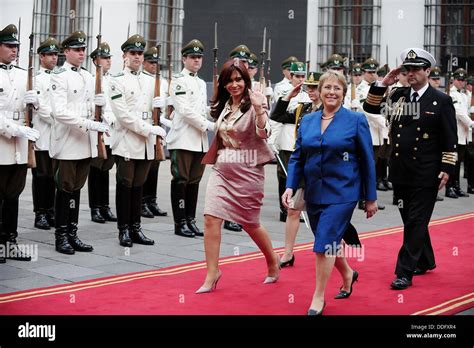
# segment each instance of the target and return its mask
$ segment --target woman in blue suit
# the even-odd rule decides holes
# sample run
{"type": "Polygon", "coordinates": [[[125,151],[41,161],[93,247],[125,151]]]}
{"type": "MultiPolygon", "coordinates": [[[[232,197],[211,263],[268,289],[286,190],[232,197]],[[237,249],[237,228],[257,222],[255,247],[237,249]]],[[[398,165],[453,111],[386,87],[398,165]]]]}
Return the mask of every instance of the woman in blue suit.
{"type": "Polygon", "coordinates": [[[319,89],[324,109],[307,115],[303,119],[298,132],[295,149],[288,164],[287,188],[282,198],[284,204],[288,205],[302,178],[305,180],[305,199],[311,227],[315,237],[313,250],[316,254],[316,287],[308,315],[321,315],[325,306],[324,296],[326,284],[335,265],[343,279],[343,285],[335,298],[342,299],[350,296],[353,283],[358,279],[358,273],[351,268],[345,258],[341,240],[348,225],[357,202],[362,199],[366,201],[366,214],[368,219],[377,212],[376,195],[376,180],[371,137],[368,123],[364,114],[351,111],[342,107],[347,88],[344,76],[331,71],[321,75],[319,89]]]}

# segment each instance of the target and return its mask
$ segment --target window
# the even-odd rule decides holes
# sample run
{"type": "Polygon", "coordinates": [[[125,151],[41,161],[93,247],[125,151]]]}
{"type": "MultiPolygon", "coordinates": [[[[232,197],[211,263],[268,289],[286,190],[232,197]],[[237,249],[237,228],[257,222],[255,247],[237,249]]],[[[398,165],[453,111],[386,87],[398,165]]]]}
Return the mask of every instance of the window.
{"type": "Polygon", "coordinates": [[[320,0],[319,4],[318,41],[318,63],[322,65],[332,54],[337,53],[345,57],[349,57],[351,48],[351,37],[353,41],[354,55],[355,62],[362,62],[366,59],[372,57],[380,61],[380,46],[381,0],[320,0]]]}
{"type": "Polygon", "coordinates": [[[474,20],[474,3],[469,0],[425,0],[425,21],[424,44],[426,50],[433,54],[443,72],[446,73],[449,59],[452,53],[453,59],[453,71],[462,67],[472,73],[474,66],[474,20]]]}
{"type": "MultiPolygon", "coordinates": [[[[92,0],[35,0],[34,26],[35,41],[34,48],[38,47],[41,42],[51,36],[57,39],[61,43],[71,33],[76,30],[82,30],[86,33],[88,42],[92,42],[92,0]]],[[[62,65],[65,59],[63,54],[60,52],[58,65],[62,65]]],[[[40,66],[35,51],[35,60],[36,67],[40,66]]],[[[87,60],[85,68],[88,68],[89,60],[87,60]]]]}
{"type": "Polygon", "coordinates": [[[166,71],[166,75],[170,77],[167,64],[171,64],[171,74],[177,72],[181,71],[181,51],[183,31],[183,18],[184,20],[183,0],[138,0],[138,33],[144,33],[144,37],[147,43],[147,48],[161,42],[161,53],[160,51],[162,70],[166,71]]]}

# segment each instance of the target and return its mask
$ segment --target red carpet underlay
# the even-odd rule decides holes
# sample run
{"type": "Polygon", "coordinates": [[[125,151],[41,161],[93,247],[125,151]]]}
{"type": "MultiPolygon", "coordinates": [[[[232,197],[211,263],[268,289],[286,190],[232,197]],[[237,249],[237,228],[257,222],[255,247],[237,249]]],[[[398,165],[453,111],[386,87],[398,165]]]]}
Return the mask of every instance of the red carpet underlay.
{"type": "MultiPolygon", "coordinates": [[[[133,314],[145,315],[305,315],[315,287],[315,259],[312,249],[312,243],[297,246],[295,266],[282,269],[279,281],[275,284],[261,284],[267,272],[263,255],[256,253],[220,259],[220,267],[223,274],[215,292],[197,295],[193,294],[205,278],[205,263],[201,262],[162,269],[97,279],[70,284],[4,294],[0,295],[0,314],[19,315],[107,315],[133,314]]],[[[348,258],[350,265],[361,274],[350,298],[343,300],[333,300],[341,285],[340,275],[335,268],[327,287],[325,315],[428,315],[453,314],[474,306],[474,212],[433,221],[429,228],[438,266],[435,270],[414,278],[413,286],[406,291],[393,291],[388,286],[394,278],[393,272],[399,248],[402,242],[402,227],[397,227],[362,234],[363,252],[355,254],[348,258]]]]}

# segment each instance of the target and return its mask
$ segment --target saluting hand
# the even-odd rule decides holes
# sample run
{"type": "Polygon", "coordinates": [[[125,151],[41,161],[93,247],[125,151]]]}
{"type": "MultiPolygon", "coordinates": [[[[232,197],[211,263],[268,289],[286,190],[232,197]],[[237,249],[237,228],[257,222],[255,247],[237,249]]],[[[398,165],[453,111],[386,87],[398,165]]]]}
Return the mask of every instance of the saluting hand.
{"type": "Polygon", "coordinates": [[[398,81],[398,75],[400,74],[401,70],[401,66],[391,70],[385,77],[382,81],[382,84],[385,86],[390,86],[398,81]]]}
{"type": "Polygon", "coordinates": [[[282,98],[284,101],[288,101],[297,96],[300,92],[303,85],[303,82],[296,86],[287,94],[282,98]]]}

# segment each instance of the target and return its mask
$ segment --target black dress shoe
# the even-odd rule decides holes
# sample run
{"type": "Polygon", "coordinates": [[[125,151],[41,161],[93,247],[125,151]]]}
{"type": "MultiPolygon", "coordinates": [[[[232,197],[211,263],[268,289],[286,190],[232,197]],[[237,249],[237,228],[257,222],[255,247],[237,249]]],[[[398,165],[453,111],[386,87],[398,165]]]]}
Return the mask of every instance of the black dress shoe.
{"type": "Polygon", "coordinates": [[[457,196],[460,197],[469,197],[469,194],[465,192],[459,187],[455,187],[454,189],[457,196]]]}
{"type": "Polygon", "coordinates": [[[376,189],[380,191],[388,191],[388,190],[382,181],[379,181],[376,186],[376,189]]]}
{"type": "Polygon", "coordinates": [[[43,213],[38,213],[40,214],[36,214],[35,219],[34,226],[39,229],[48,230],[51,228],[47,218],[47,215],[43,213]]]}
{"type": "Polygon", "coordinates": [[[455,191],[453,187],[449,187],[451,188],[446,188],[445,196],[449,198],[456,198],[454,199],[458,198],[458,196],[455,191]]]}
{"type": "Polygon", "coordinates": [[[395,290],[402,290],[406,289],[410,286],[412,285],[412,281],[404,277],[400,277],[402,278],[396,278],[391,284],[391,288],[395,290]]]}
{"type": "Polygon", "coordinates": [[[93,222],[100,223],[105,223],[106,220],[104,218],[101,214],[99,208],[91,208],[91,219],[93,222]]]}
{"type": "Polygon", "coordinates": [[[148,204],[146,203],[142,203],[141,208],[141,216],[143,217],[150,218],[154,218],[154,216],[153,214],[148,207],[148,204]]]}
{"type": "Polygon", "coordinates": [[[382,181],[387,190],[393,190],[393,186],[392,186],[391,182],[390,182],[386,179],[382,180],[382,181]]]}
{"type": "Polygon", "coordinates": [[[155,244],[154,240],[153,240],[149,238],[144,235],[140,225],[139,223],[135,223],[132,225],[132,229],[130,233],[130,236],[133,243],[145,245],[153,245],[155,244]]]}
{"type": "Polygon", "coordinates": [[[307,315],[310,316],[321,316],[323,313],[323,311],[326,305],[326,302],[324,301],[322,309],[319,311],[309,308],[311,309],[308,309],[308,311],[307,315]]]}
{"type": "Polygon", "coordinates": [[[119,231],[119,237],[118,235],[119,240],[119,244],[124,247],[132,247],[133,245],[133,243],[131,239],[130,234],[129,226],[127,225],[119,226],[118,225],[119,231]]]}
{"type": "Polygon", "coordinates": [[[194,238],[195,237],[195,233],[189,229],[189,228],[187,225],[186,220],[183,220],[175,224],[175,232],[173,232],[177,235],[190,238],[194,238]]]}
{"type": "Polygon", "coordinates": [[[291,266],[291,267],[293,266],[295,261],[295,257],[294,254],[293,254],[291,259],[287,261],[281,262],[280,263],[280,268],[285,268],[283,267],[291,266]]]}
{"type": "Polygon", "coordinates": [[[189,230],[193,232],[195,236],[198,236],[203,237],[204,235],[204,233],[200,231],[201,230],[197,227],[196,222],[194,218],[191,218],[186,220],[187,222],[187,226],[189,229],[189,230]]]}
{"type": "Polygon", "coordinates": [[[348,292],[344,290],[341,289],[343,289],[343,285],[340,289],[340,292],[333,298],[337,299],[344,299],[350,297],[350,296],[352,292],[352,287],[355,281],[356,282],[358,280],[358,276],[359,276],[358,272],[354,270],[353,272],[351,285],[350,286],[350,291],[348,292]]]}
{"type": "Polygon", "coordinates": [[[117,217],[114,215],[109,206],[104,206],[100,208],[100,213],[102,217],[103,217],[105,221],[113,222],[117,221],[117,217]]]}
{"type": "Polygon", "coordinates": [[[468,186],[467,191],[467,193],[474,194],[474,187],[472,186],[468,186]]]}
{"type": "Polygon", "coordinates": [[[224,229],[230,230],[231,231],[240,232],[242,231],[242,227],[241,225],[231,221],[227,221],[227,219],[224,223],[224,229]]]}
{"type": "Polygon", "coordinates": [[[418,267],[414,270],[413,274],[414,276],[421,275],[425,274],[427,271],[432,270],[436,268],[436,265],[434,265],[432,266],[427,269],[418,268],[418,267]]]}
{"type": "Polygon", "coordinates": [[[167,212],[164,211],[160,209],[156,202],[156,198],[152,198],[154,199],[150,199],[147,205],[148,205],[149,210],[151,211],[154,216],[167,216],[167,212]]]}
{"type": "Polygon", "coordinates": [[[444,201],[444,197],[443,199],[440,195],[439,197],[439,193],[436,198],[436,201],[444,201]]]}

